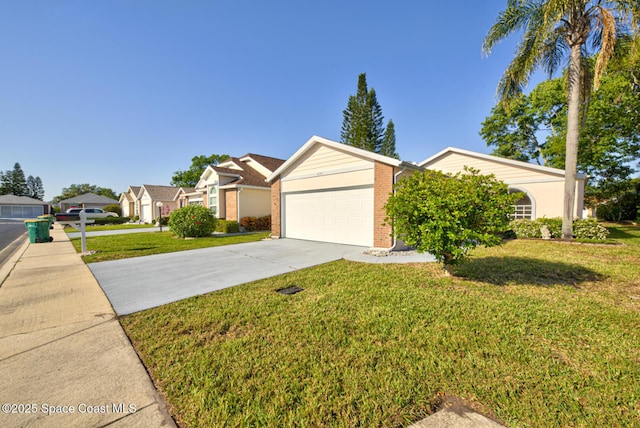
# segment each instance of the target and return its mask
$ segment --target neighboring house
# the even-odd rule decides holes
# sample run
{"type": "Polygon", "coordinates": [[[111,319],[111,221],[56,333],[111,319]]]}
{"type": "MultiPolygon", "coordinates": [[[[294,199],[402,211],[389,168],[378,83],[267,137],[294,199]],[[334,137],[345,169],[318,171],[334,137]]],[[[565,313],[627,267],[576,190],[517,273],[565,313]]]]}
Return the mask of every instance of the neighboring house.
{"type": "Polygon", "coordinates": [[[391,225],[384,225],[386,215],[384,207],[396,181],[404,175],[413,173],[420,168],[416,165],[319,137],[313,136],[283,164],[266,179],[272,185],[271,198],[272,232],[273,237],[283,237],[389,249],[395,246],[391,225]]]}
{"type": "Polygon", "coordinates": [[[137,198],[139,205],[140,221],[144,223],[153,223],[159,215],[166,216],[170,215],[171,211],[178,208],[177,203],[175,199],[178,188],[170,186],[154,185],[142,185],[138,191],[137,198]],[[158,207],[159,202],[163,205],[158,207]]]}
{"type": "Polygon", "coordinates": [[[140,191],[140,186],[129,186],[127,191],[123,192],[120,196],[119,202],[121,207],[123,217],[127,217],[132,218],[139,214],[139,206],[137,196],[140,191]]]}
{"type": "Polygon", "coordinates": [[[48,204],[42,201],[24,196],[6,195],[0,195],[0,218],[35,218],[48,212],[49,208],[48,204]]]}
{"type": "MultiPolygon", "coordinates": [[[[497,179],[506,183],[512,192],[521,192],[526,195],[516,203],[514,218],[521,218],[534,219],[544,217],[563,217],[563,199],[565,174],[564,170],[536,165],[525,162],[498,157],[456,148],[449,147],[420,163],[421,167],[455,174],[464,170],[464,166],[468,166],[478,170],[483,174],[494,174],[497,179]]],[[[584,193],[586,174],[577,174],[576,195],[574,213],[577,218],[582,218],[584,206],[584,193]]]]}
{"type": "Polygon", "coordinates": [[[177,193],[176,198],[184,198],[184,203],[202,205],[208,207],[218,218],[238,221],[245,216],[260,217],[271,214],[271,188],[265,178],[283,164],[284,160],[256,154],[247,154],[238,158],[232,157],[215,166],[207,166],[195,188],[190,193],[186,188],[183,193],[177,193]]]}
{"type": "Polygon", "coordinates": [[[114,199],[92,193],[86,193],[88,194],[79,195],[75,197],[63,200],[61,200],[58,204],[62,213],[68,209],[73,207],[86,208],[98,208],[103,209],[105,205],[119,204],[119,201],[114,199]]]}
{"type": "Polygon", "coordinates": [[[197,200],[197,193],[195,188],[185,187],[180,187],[177,191],[174,200],[176,203],[178,208],[182,208],[188,205],[189,195],[193,195],[197,200]]]}

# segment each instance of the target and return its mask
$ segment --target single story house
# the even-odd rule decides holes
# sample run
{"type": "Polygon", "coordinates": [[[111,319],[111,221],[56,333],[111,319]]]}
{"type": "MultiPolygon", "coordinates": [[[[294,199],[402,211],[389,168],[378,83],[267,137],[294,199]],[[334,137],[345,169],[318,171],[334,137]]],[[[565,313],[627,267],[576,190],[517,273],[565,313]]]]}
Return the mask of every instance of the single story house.
{"type": "MultiPolygon", "coordinates": [[[[562,217],[562,196],[564,192],[564,171],[460,149],[448,148],[418,164],[409,163],[319,137],[313,136],[281,166],[266,178],[271,186],[272,236],[347,244],[384,249],[396,248],[401,244],[393,238],[391,226],[384,224],[386,215],[384,208],[395,183],[404,176],[429,168],[449,173],[456,173],[469,166],[479,170],[484,174],[493,174],[508,185],[511,191],[526,194],[514,208],[514,218],[562,217]]],[[[584,188],[586,176],[579,174],[576,189],[576,217],[582,216],[584,188]]]]}
{"type": "Polygon", "coordinates": [[[35,218],[38,216],[49,213],[49,204],[39,200],[24,196],[17,196],[10,194],[6,195],[0,195],[0,218],[35,218]]]}
{"type": "Polygon", "coordinates": [[[238,158],[232,157],[215,166],[208,166],[201,176],[199,181],[194,189],[186,189],[175,196],[179,199],[183,199],[185,204],[196,204],[208,207],[218,218],[238,221],[245,216],[260,217],[271,214],[271,188],[265,178],[282,165],[285,161],[281,159],[255,154],[247,154],[238,158]]]}
{"type": "MultiPolygon", "coordinates": [[[[421,167],[453,174],[463,171],[465,166],[473,167],[483,174],[494,174],[497,179],[503,181],[512,192],[521,192],[526,195],[516,203],[514,218],[529,219],[562,217],[565,171],[560,169],[552,168],[515,160],[479,153],[457,148],[449,147],[419,163],[421,167]]],[[[584,205],[585,174],[577,174],[576,193],[574,208],[575,218],[582,218],[584,205]]]]}
{"type": "Polygon", "coordinates": [[[178,208],[177,203],[175,199],[178,188],[172,186],[154,185],[142,185],[136,197],[139,205],[140,221],[144,223],[153,223],[159,215],[165,216],[169,216],[171,211],[178,208]],[[161,202],[161,206],[157,205],[161,202]]]}
{"type": "Polygon", "coordinates": [[[119,201],[123,217],[127,217],[131,218],[137,215],[139,216],[139,206],[137,196],[140,191],[140,186],[129,186],[127,190],[120,195],[119,201]]]}
{"type": "Polygon", "coordinates": [[[316,136],[313,136],[283,164],[266,179],[272,185],[271,196],[272,236],[338,243],[380,248],[391,248],[396,246],[390,225],[384,225],[386,214],[383,208],[393,189],[393,185],[402,177],[421,169],[416,165],[316,136]]]}
{"type": "Polygon", "coordinates": [[[76,196],[68,199],[61,200],[58,204],[62,213],[68,209],[73,207],[84,208],[102,208],[107,205],[119,204],[119,201],[114,199],[92,193],[88,193],[76,196]]]}

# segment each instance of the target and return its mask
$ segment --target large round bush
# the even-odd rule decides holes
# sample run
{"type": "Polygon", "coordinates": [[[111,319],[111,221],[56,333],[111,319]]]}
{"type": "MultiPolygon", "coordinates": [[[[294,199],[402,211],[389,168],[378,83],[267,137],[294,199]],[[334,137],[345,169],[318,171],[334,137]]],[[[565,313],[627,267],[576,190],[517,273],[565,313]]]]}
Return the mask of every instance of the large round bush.
{"type": "Polygon", "coordinates": [[[172,211],[169,220],[169,225],[173,233],[181,237],[199,237],[210,236],[216,228],[216,219],[210,210],[205,207],[196,205],[189,205],[189,206],[172,211]]]}

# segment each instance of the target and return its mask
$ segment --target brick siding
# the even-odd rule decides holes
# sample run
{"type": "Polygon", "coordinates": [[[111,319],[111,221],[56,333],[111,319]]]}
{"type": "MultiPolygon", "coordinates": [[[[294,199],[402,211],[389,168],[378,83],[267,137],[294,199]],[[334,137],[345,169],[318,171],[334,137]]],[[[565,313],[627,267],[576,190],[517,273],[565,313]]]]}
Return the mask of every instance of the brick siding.
{"type": "Polygon", "coordinates": [[[389,225],[383,225],[386,217],[384,206],[393,190],[393,184],[394,166],[383,164],[376,161],[374,169],[374,240],[373,245],[377,248],[390,248],[393,246],[392,227],[389,225]]]}
{"type": "Polygon", "coordinates": [[[272,183],[271,190],[271,229],[272,237],[277,237],[278,239],[281,235],[281,196],[280,192],[281,188],[280,176],[272,183]]]}

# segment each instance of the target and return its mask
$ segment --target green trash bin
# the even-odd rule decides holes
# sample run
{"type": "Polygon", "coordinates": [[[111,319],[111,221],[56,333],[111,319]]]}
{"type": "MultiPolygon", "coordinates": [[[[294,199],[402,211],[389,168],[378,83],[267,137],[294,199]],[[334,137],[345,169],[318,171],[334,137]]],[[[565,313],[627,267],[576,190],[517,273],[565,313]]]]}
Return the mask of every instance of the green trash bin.
{"type": "Polygon", "coordinates": [[[39,220],[35,220],[26,220],[24,221],[26,229],[27,229],[30,243],[37,243],[42,241],[40,235],[40,231],[39,220]]]}
{"type": "Polygon", "coordinates": [[[38,216],[37,219],[46,219],[49,223],[49,229],[50,229],[54,228],[52,227],[54,220],[55,220],[53,215],[51,214],[46,214],[44,215],[38,216]]]}
{"type": "Polygon", "coordinates": [[[37,218],[39,233],[41,240],[41,242],[49,242],[53,240],[50,236],[49,229],[50,223],[48,219],[45,219],[37,218]]]}

